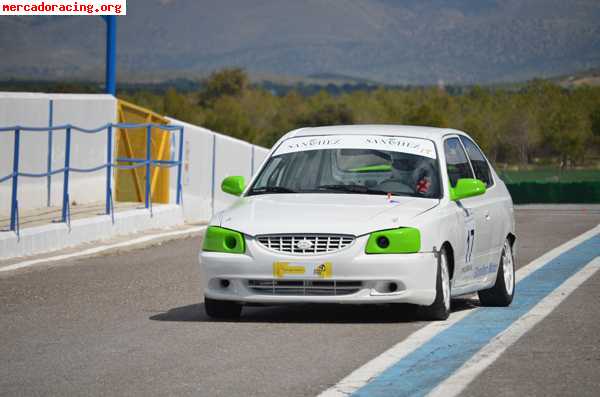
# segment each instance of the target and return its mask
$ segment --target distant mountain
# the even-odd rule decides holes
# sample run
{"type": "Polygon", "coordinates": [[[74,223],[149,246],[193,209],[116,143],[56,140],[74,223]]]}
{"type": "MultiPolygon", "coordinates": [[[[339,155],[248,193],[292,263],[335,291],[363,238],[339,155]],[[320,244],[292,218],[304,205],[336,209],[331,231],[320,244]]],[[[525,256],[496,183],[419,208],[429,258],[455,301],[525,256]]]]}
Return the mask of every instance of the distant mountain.
{"type": "MultiPolygon", "coordinates": [[[[128,0],[128,16],[118,18],[118,34],[119,78],[130,81],[155,80],[178,77],[194,77],[225,66],[240,66],[257,75],[308,76],[334,76],[395,84],[434,84],[441,81],[450,84],[503,82],[567,74],[600,66],[600,1],[596,0],[221,0],[128,0]]],[[[9,17],[0,17],[0,78],[81,78],[102,80],[103,75],[104,43],[104,22],[98,17],[9,17]]]]}
{"type": "Polygon", "coordinates": [[[600,86],[600,68],[596,69],[571,74],[564,76],[560,76],[552,78],[551,81],[563,87],[570,88],[584,85],[589,86],[600,86]]]}

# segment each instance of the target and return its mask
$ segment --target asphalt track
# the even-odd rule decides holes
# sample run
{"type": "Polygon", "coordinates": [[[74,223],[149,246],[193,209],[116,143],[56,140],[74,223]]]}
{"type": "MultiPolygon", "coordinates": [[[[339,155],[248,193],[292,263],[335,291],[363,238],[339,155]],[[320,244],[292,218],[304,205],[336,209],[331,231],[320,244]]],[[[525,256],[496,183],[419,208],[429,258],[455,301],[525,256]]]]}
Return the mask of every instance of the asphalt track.
{"type": "MultiPolygon", "coordinates": [[[[0,324],[2,335],[0,347],[0,395],[243,395],[296,396],[315,395],[333,385],[354,370],[426,325],[417,320],[411,308],[314,306],[245,309],[240,322],[212,322],[204,316],[196,258],[200,238],[187,238],[141,249],[118,251],[95,257],[68,260],[63,263],[0,274],[0,324]]],[[[502,396],[540,395],[596,395],[600,382],[600,276],[597,272],[486,369],[464,390],[463,395],[474,396],[491,394],[502,396]]],[[[519,236],[519,266],[524,265],[551,249],[598,225],[600,218],[599,208],[565,207],[560,208],[528,207],[517,210],[517,232],[519,236]]],[[[473,308],[471,301],[456,301],[456,310],[467,311],[473,308]]]]}

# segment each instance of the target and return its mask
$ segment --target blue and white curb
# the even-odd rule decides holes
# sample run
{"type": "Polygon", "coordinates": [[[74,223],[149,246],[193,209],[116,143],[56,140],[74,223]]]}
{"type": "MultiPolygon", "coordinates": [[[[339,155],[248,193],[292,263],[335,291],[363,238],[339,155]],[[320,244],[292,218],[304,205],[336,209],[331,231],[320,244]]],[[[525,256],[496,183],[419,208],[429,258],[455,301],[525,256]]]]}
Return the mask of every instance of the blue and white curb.
{"type": "Polygon", "coordinates": [[[456,313],[445,323],[432,323],[357,370],[331,388],[325,391],[322,396],[354,395],[359,396],[422,396],[428,394],[450,396],[460,393],[472,379],[495,360],[504,350],[549,313],[574,290],[600,268],[600,260],[596,259],[600,252],[600,227],[597,227],[552,251],[517,272],[518,283],[514,302],[509,308],[485,308],[456,313]]]}
{"type": "Polygon", "coordinates": [[[549,314],[567,297],[600,269],[600,256],[596,258],[541,301],[529,312],[504,331],[478,352],[460,368],[435,388],[428,396],[433,397],[453,397],[459,395],[474,379],[499,358],[502,353],[549,314]]]}

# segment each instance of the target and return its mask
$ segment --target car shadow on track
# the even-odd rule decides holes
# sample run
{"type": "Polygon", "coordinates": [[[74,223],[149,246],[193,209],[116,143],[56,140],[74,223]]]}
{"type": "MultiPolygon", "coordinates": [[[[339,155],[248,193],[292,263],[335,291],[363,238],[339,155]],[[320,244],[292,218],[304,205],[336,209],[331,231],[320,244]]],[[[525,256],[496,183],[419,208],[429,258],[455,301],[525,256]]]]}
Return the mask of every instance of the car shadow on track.
{"type": "MultiPolygon", "coordinates": [[[[332,305],[324,304],[314,305],[308,304],[285,306],[253,307],[244,307],[241,318],[232,320],[220,320],[212,319],[205,314],[203,302],[170,309],[162,313],[153,315],[149,319],[155,321],[182,322],[207,322],[276,323],[399,323],[423,321],[417,306],[400,304],[396,305],[332,305]]],[[[478,300],[469,299],[457,299],[453,301],[452,311],[456,312],[473,309],[479,306],[478,300]]]]}

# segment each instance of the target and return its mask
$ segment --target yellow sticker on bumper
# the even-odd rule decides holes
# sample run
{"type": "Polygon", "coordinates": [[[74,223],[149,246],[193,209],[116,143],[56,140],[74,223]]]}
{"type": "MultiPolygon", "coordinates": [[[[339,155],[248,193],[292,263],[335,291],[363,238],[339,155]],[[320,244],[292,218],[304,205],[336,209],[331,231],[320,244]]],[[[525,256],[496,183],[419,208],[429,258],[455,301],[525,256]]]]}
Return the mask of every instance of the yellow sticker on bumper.
{"type": "Polygon", "coordinates": [[[332,276],[332,264],[329,262],[325,262],[325,263],[315,266],[313,273],[315,276],[323,278],[328,278],[332,276]]]}
{"type": "Polygon", "coordinates": [[[273,265],[273,276],[280,278],[286,275],[305,275],[305,266],[291,265],[287,262],[275,262],[273,265]]]}
{"type": "Polygon", "coordinates": [[[275,262],[273,265],[273,276],[277,278],[289,277],[296,278],[302,278],[303,276],[309,278],[328,278],[332,276],[332,263],[328,262],[317,264],[308,265],[292,264],[288,262],[275,262]]]}

